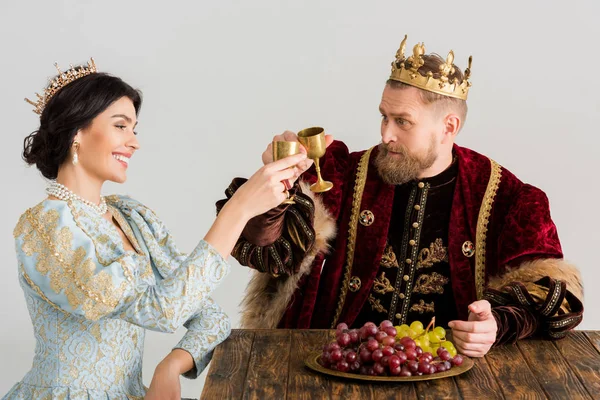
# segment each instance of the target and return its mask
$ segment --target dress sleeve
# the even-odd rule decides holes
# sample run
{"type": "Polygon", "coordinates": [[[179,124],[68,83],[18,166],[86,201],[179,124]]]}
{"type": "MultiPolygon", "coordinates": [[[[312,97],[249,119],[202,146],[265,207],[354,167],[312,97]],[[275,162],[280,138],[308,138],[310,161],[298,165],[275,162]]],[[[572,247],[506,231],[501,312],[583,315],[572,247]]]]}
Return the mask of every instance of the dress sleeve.
{"type": "Polygon", "coordinates": [[[119,318],[148,329],[165,332],[174,332],[200,310],[209,300],[211,292],[227,275],[230,267],[214,248],[203,241],[173,269],[171,274],[153,285],[144,284],[137,280],[135,265],[131,255],[126,253],[108,263],[99,262],[94,242],[76,223],[66,203],[58,201],[59,205],[40,204],[24,213],[14,231],[17,257],[22,277],[27,286],[24,288],[62,312],[76,315],[92,320],[104,318],[119,318]]]}

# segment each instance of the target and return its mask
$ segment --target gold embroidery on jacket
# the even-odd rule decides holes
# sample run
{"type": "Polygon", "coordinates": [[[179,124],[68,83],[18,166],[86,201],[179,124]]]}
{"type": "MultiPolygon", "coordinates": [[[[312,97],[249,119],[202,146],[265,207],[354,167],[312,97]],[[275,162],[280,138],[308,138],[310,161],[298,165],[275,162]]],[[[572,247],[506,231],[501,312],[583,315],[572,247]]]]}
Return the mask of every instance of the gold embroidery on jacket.
{"type": "Polygon", "coordinates": [[[418,277],[414,286],[413,293],[429,294],[434,293],[439,294],[443,294],[444,290],[443,286],[450,282],[448,278],[436,272],[431,273],[433,274],[423,274],[418,277]]]}
{"type": "Polygon", "coordinates": [[[373,291],[376,293],[383,294],[391,292],[394,292],[394,288],[391,284],[390,280],[389,279],[385,277],[385,272],[382,272],[379,278],[375,278],[373,286],[373,291]]]}
{"type": "Polygon", "coordinates": [[[436,263],[443,262],[447,262],[448,260],[447,248],[444,247],[442,239],[439,238],[435,240],[435,242],[430,244],[429,248],[425,248],[421,249],[419,253],[417,265],[417,269],[432,267],[436,263]]]}
{"type": "Polygon", "coordinates": [[[386,268],[399,268],[399,266],[396,255],[391,245],[387,245],[381,260],[381,266],[385,267],[386,268]]]}
{"type": "Polygon", "coordinates": [[[428,312],[434,313],[435,311],[435,306],[433,301],[429,303],[425,303],[423,299],[419,300],[419,303],[416,303],[411,306],[410,311],[413,311],[418,312],[421,314],[428,312]]]}
{"type": "Polygon", "coordinates": [[[388,312],[386,308],[382,305],[380,299],[376,299],[371,293],[368,298],[368,300],[373,310],[377,311],[381,313],[386,313],[388,312]]]}

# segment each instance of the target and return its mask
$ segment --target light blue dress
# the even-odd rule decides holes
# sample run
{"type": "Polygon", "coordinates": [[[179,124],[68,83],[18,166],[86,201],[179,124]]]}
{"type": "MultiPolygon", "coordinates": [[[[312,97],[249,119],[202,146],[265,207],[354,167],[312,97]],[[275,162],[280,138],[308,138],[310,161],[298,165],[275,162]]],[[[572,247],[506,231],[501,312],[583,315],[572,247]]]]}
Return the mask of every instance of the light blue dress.
{"type": "Polygon", "coordinates": [[[118,231],[111,223],[95,214],[81,203],[47,199],[22,215],[14,231],[20,281],[32,321],[36,344],[32,369],[2,399],[142,399],[146,390],[142,382],[142,359],[145,329],[172,333],[183,325],[189,330],[176,347],[187,351],[194,357],[195,367],[184,376],[195,379],[210,361],[213,349],[230,334],[230,323],[226,314],[210,297],[211,293],[229,272],[229,264],[206,242],[202,240],[190,255],[179,252],[169,232],[153,211],[129,197],[111,196],[106,200],[115,219],[134,247],[135,251],[125,251],[118,231]]]}

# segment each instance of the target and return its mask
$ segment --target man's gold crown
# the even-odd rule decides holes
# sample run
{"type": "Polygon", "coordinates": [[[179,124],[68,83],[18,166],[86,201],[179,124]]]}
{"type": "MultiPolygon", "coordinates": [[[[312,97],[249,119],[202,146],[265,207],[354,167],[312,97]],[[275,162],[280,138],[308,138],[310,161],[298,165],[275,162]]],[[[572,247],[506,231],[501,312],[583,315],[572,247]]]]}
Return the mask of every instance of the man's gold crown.
{"type": "Polygon", "coordinates": [[[57,77],[52,80],[49,80],[49,85],[44,90],[43,96],[36,92],[38,100],[35,102],[27,98],[24,100],[34,106],[33,112],[41,115],[46,105],[53,96],[65,86],[80,78],[98,72],[93,58],[89,59],[87,67],[81,66],[77,69],[71,64],[69,70],[62,73],[57,63],[54,64],[58,72],[57,77]]]}
{"type": "Polygon", "coordinates": [[[401,82],[424,90],[459,99],[466,100],[471,83],[469,80],[471,72],[472,55],[469,57],[468,66],[465,70],[463,80],[459,83],[457,79],[449,78],[447,76],[454,74],[455,70],[453,63],[454,59],[454,51],[449,52],[445,63],[441,64],[439,68],[439,78],[435,78],[432,72],[428,72],[425,76],[418,72],[419,68],[424,64],[423,56],[425,53],[425,47],[423,43],[417,43],[413,49],[413,55],[405,58],[404,54],[407,38],[406,34],[396,54],[396,58],[392,63],[392,71],[389,79],[401,82]]]}

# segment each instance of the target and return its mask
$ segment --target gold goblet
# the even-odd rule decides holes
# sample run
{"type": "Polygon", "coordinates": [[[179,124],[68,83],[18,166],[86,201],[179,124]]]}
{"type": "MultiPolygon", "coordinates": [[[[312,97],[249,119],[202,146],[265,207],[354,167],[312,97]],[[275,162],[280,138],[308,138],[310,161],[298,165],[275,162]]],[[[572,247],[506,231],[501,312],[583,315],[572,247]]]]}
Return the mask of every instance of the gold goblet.
{"type": "Polygon", "coordinates": [[[307,157],[314,160],[316,172],[317,172],[317,182],[310,187],[313,192],[319,193],[329,191],[333,186],[332,182],[324,181],[321,176],[319,163],[319,159],[325,155],[326,151],[326,145],[324,129],[320,127],[311,127],[298,132],[298,136],[300,143],[307,149],[307,157]]]}
{"type": "MultiPolygon", "coordinates": [[[[298,142],[280,141],[272,141],[272,146],[273,162],[296,154],[300,153],[300,147],[298,142]]],[[[296,204],[292,197],[287,199],[282,202],[282,204],[296,204]]],[[[286,188],[286,193],[290,194],[289,193],[286,188]]]]}

